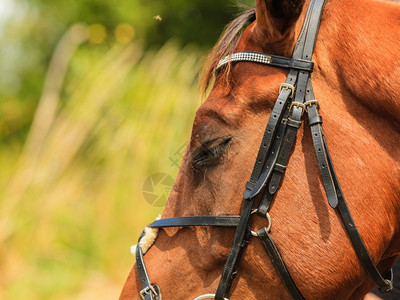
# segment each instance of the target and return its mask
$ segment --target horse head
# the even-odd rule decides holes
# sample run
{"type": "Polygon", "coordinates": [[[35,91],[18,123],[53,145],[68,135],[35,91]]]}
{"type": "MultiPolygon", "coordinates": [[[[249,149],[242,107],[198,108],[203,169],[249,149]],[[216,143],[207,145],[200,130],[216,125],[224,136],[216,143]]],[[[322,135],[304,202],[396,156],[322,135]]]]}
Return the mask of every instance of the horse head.
{"type": "MultiPolygon", "coordinates": [[[[333,163],[340,188],[333,184],[346,198],[348,207],[365,247],[380,273],[386,274],[400,252],[400,147],[400,101],[396,93],[400,88],[400,7],[398,3],[367,0],[354,2],[349,0],[328,0],[325,5],[312,61],[304,66],[311,73],[312,91],[318,101],[308,103],[320,112],[309,125],[323,122],[322,147],[328,147],[326,154],[333,163]]],[[[255,8],[245,12],[230,24],[211,54],[204,72],[203,88],[212,87],[207,99],[197,111],[190,140],[172,191],[161,219],[190,216],[236,216],[242,214],[246,201],[243,197],[264,140],[268,119],[274,118],[277,97],[291,98],[290,83],[282,86],[292,69],[247,60],[231,62],[232,53],[270,53],[270,59],[291,56],[298,43],[298,36],[304,34],[302,25],[308,21],[307,6],[318,1],[290,0],[257,0],[255,8]],[[226,55],[229,60],[221,66],[220,62],[226,55]]],[[[331,166],[318,163],[314,135],[305,121],[297,130],[293,149],[288,151],[290,159],[282,171],[284,179],[273,186],[271,174],[259,193],[252,193],[253,208],[263,201],[265,190],[275,194],[268,208],[268,219],[259,214],[251,215],[241,256],[233,271],[237,273],[230,289],[229,298],[236,299],[291,299],[291,297],[259,239],[247,234],[266,226],[297,288],[306,299],[359,299],[373,287],[374,283],[357,255],[335,201],[328,200],[327,184],[320,176],[321,169],[331,166]]],[[[234,242],[235,228],[220,226],[183,226],[160,229],[155,242],[146,253],[144,259],[150,280],[161,290],[164,299],[193,299],[200,295],[214,293],[219,287],[221,275],[234,242]]],[[[141,279],[135,266],[125,285],[120,299],[140,299],[141,279]]],[[[272,155],[276,139],[287,139],[286,133],[280,136],[279,123],[267,154],[272,155]]],[[[298,103],[293,106],[284,106],[282,114],[291,110],[307,111],[307,104],[298,103]]],[[[259,173],[269,168],[267,157],[259,173]]],[[[309,93],[310,84],[306,86],[307,91],[295,91],[309,93]]]]}

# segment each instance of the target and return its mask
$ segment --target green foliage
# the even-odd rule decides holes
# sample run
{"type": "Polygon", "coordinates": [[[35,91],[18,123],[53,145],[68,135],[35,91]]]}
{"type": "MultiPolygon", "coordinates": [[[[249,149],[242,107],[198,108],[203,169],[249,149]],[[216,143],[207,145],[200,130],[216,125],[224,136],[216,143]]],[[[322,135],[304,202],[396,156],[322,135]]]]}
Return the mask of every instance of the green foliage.
{"type": "MultiPolygon", "coordinates": [[[[118,0],[81,0],[58,1],[42,0],[18,0],[25,3],[36,10],[43,23],[53,24],[47,28],[53,32],[65,30],[67,26],[77,22],[84,22],[88,24],[99,23],[111,31],[120,23],[129,23],[133,25],[139,37],[148,45],[161,45],[171,38],[179,40],[183,45],[191,43],[204,47],[209,47],[214,44],[223,27],[232,19],[234,14],[242,10],[234,0],[194,0],[190,1],[178,0],[138,0],[134,1],[118,0]],[[153,18],[160,15],[161,19],[153,18]]],[[[241,1],[241,4],[252,5],[255,1],[241,1]]]]}
{"type": "MultiPolygon", "coordinates": [[[[146,50],[152,47],[159,47],[169,40],[174,39],[182,46],[191,44],[199,49],[209,49],[216,41],[224,26],[242,9],[231,0],[194,0],[190,1],[176,0],[138,0],[134,1],[122,0],[67,0],[61,1],[39,0],[13,0],[16,9],[15,15],[0,35],[0,52],[0,98],[4,99],[0,105],[0,116],[7,116],[0,121],[0,142],[12,143],[14,139],[23,139],[31,121],[33,110],[39,98],[47,66],[55,46],[64,32],[74,24],[78,23],[93,24],[101,24],[105,31],[105,40],[99,41],[104,45],[112,45],[115,41],[114,37],[116,28],[121,24],[128,24],[133,28],[132,37],[143,45],[146,50]],[[8,110],[10,106],[18,107],[19,114],[11,116],[8,110]]],[[[242,4],[252,5],[253,0],[243,0],[242,4]]]]}
{"type": "Polygon", "coordinates": [[[150,174],[161,172],[175,177],[177,169],[169,159],[189,138],[194,113],[198,106],[196,77],[199,69],[199,53],[192,47],[180,49],[173,43],[168,43],[159,50],[144,52],[138,44],[116,45],[107,51],[96,51],[95,46],[84,45],[79,48],[71,60],[62,97],[55,100],[58,108],[51,113],[44,96],[35,113],[36,117],[21,155],[3,148],[1,164],[3,175],[0,182],[2,192],[0,206],[0,268],[2,275],[0,286],[0,298],[5,299],[115,299],[122,288],[123,283],[134,261],[129,249],[136,240],[142,228],[162,210],[148,204],[142,196],[143,183],[150,174]],[[39,118],[41,109],[49,113],[46,119],[39,118]],[[89,69],[81,66],[90,65],[89,69]]]}
{"type": "Polygon", "coordinates": [[[200,102],[197,93],[197,76],[206,51],[216,40],[223,27],[238,9],[226,0],[167,1],[163,0],[68,0],[60,1],[38,0],[14,0],[17,7],[15,14],[0,34],[0,236],[0,299],[116,299],[127,275],[134,262],[129,250],[144,226],[153,220],[162,209],[150,205],[142,195],[143,184],[150,174],[164,173],[174,178],[178,170],[173,161],[179,161],[189,137],[194,114],[200,102]]]}

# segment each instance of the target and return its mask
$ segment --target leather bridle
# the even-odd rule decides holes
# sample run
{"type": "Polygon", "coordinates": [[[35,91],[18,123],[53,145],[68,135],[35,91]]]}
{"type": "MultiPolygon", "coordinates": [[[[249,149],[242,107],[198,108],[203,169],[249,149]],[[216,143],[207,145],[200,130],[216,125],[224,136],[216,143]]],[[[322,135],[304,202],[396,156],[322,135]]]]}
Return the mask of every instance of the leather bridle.
{"type": "MultiPolygon", "coordinates": [[[[255,52],[241,52],[230,55],[219,62],[218,69],[229,63],[246,61],[290,69],[285,83],[281,84],[279,95],[269,118],[250,179],[247,183],[244,195],[244,203],[240,216],[202,216],[180,217],[157,220],[147,227],[152,228],[193,226],[209,226],[236,227],[233,244],[223,270],[220,282],[216,294],[203,295],[197,298],[214,297],[218,300],[227,299],[236,271],[241,256],[249,241],[251,235],[258,237],[261,241],[284,285],[294,299],[304,299],[292,278],[269,233],[271,222],[269,210],[277,192],[286,169],[289,158],[304,112],[308,113],[308,124],[311,130],[315,151],[325,191],[330,206],[338,211],[353,246],[362,264],[369,275],[382,292],[389,292],[393,286],[393,275],[391,270],[387,278],[382,276],[371,258],[359,233],[348,208],[332,163],[324,136],[318,102],[314,97],[310,76],[314,66],[312,59],[320,22],[325,0],[311,0],[307,12],[304,23],[291,58],[255,52]],[[250,229],[250,217],[252,213],[267,218],[267,226],[255,232],[250,229]],[[258,194],[262,194],[258,208],[253,208],[254,201],[258,194]]],[[[150,281],[144,262],[143,253],[140,247],[136,247],[136,254],[137,267],[143,288],[140,293],[143,300],[161,300],[161,293],[159,287],[150,281]]],[[[144,236],[143,232],[138,241],[144,236]]]]}

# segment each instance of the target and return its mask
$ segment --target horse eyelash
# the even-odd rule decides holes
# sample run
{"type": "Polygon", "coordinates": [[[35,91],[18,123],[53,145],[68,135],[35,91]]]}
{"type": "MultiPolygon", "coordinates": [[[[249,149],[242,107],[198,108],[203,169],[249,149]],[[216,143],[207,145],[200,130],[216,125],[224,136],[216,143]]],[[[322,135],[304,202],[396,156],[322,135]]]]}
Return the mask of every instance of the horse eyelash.
{"type": "Polygon", "coordinates": [[[220,139],[205,142],[196,152],[198,152],[194,156],[192,160],[192,165],[194,170],[198,172],[203,168],[208,166],[212,164],[215,164],[219,162],[231,141],[233,137],[229,137],[224,139],[219,143],[216,146],[212,145],[220,139]]]}

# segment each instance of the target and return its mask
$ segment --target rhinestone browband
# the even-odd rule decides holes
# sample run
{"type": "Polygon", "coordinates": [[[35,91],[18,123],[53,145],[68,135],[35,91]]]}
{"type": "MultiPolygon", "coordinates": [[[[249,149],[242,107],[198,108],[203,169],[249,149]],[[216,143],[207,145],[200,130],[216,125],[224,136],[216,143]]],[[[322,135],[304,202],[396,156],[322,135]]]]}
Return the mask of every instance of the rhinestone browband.
{"type": "Polygon", "coordinates": [[[279,67],[295,69],[308,71],[312,72],[314,66],[313,62],[305,60],[299,59],[289,58],[280,56],[261,53],[248,51],[243,51],[245,52],[240,52],[231,54],[220,60],[217,66],[217,70],[230,62],[237,62],[241,61],[252,62],[268,65],[279,67]]]}

